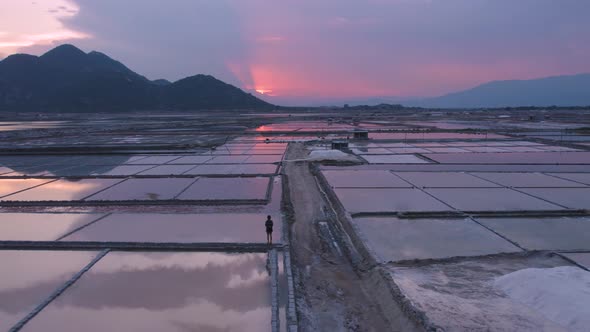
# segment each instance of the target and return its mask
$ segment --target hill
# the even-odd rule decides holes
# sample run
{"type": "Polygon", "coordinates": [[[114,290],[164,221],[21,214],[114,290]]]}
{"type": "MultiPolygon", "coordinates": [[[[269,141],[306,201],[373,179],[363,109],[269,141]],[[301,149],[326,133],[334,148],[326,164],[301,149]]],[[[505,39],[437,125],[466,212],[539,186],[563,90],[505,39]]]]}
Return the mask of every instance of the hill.
{"type": "Polygon", "coordinates": [[[442,96],[407,102],[403,105],[426,107],[450,108],[516,107],[521,106],[590,106],[590,74],[580,74],[578,75],[549,77],[540,79],[496,81],[483,84],[471,89],[442,96]]]}
{"type": "Polygon", "coordinates": [[[121,63],[100,52],[84,52],[74,46],[65,44],[57,47],[38,57],[24,54],[11,55],[0,62],[0,111],[76,111],[74,112],[154,110],[245,109],[257,109],[270,108],[273,106],[233,86],[220,81],[209,75],[195,75],[172,83],[164,80],[151,81],[131,70],[121,63]]]}

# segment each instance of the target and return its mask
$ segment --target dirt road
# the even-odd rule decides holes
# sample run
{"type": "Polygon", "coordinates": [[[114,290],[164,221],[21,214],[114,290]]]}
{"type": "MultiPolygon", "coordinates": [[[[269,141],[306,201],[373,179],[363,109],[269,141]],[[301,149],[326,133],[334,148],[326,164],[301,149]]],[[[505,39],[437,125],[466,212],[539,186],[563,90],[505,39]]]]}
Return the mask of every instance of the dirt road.
{"type": "MultiPolygon", "coordinates": [[[[356,271],[346,257],[342,255],[326,234],[326,227],[322,227],[322,222],[326,220],[326,203],[306,162],[285,162],[284,171],[288,178],[288,188],[294,215],[288,216],[291,222],[290,233],[291,250],[294,263],[294,271],[296,278],[297,307],[301,331],[383,331],[402,330],[398,327],[392,326],[384,316],[380,308],[366,290],[367,283],[362,280],[362,272],[356,271]]],[[[304,145],[291,143],[287,152],[286,160],[302,159],[308,155],[304,145]]]]}

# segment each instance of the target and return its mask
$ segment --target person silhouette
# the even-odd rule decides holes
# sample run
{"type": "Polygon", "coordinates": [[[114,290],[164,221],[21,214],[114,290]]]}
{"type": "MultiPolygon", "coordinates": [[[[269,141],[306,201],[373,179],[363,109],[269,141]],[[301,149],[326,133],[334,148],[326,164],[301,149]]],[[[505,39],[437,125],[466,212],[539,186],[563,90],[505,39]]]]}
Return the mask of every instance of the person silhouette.
{"type": "Polygon", "coordinates": [[[268,215],[265,224],[267,239],[267,244],[272,244],[272,240],[273,224],[274,224],[272,220],[270,215],[268,215]]]}

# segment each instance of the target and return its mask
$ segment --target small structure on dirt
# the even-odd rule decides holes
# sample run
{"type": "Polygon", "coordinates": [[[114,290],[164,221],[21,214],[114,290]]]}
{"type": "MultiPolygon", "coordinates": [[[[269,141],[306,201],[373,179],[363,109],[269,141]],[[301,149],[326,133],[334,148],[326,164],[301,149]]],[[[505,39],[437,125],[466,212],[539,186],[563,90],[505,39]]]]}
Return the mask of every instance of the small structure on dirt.
{"type": "Polygon", "coordinates": [[[331,149],[336,150],[341,150],[349,148],[348,141],[344,140],[335,140],[331,142],[331,149]]]}

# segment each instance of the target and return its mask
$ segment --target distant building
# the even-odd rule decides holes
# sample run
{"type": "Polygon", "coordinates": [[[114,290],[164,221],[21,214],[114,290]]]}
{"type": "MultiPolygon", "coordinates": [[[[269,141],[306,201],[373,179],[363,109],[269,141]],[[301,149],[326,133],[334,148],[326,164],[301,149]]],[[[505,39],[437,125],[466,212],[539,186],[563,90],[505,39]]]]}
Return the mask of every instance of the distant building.
{"type": "Polygon", "coordinates": [[[340,150],[347,149],[349,145],[348,146],[348,141],[344,140],[335,140],[331,142],[331,148],[335,150],[340,150]]]}
{"type": "Polygon", "coordinates": [[[352,133],[353,133],[353,138],[356,139],[369,139],[369,132],[368,130],[360,129],[356,128],[352,133]]]}

